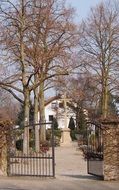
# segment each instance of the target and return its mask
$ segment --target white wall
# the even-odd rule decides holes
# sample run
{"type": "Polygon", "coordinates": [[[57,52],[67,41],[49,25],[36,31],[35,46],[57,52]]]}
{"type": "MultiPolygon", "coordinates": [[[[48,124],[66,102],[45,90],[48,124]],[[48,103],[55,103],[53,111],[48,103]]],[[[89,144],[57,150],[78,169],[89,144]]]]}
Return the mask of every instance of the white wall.
{"type": "MultiPolygon", "coordinates": [[[[60,101],[61,100],[57,100],[55,101],[54,101],[46,106],[45,108],[45,112],[46,122],[49,122],[49,115],[52,115],[57,118],[57,120],[59,128],[64,128],[65,127],[64,114],[64,109],[63,108],[59,108],[59,106],[56,113],[55,109],[52,109],[52,103],[56,103],[57,107],[58,105],[60,101]]],[[[67,126],[68,128],[70,117],[73,116],[71,117],[75,118],[75,114],[70,110],[72,109],[67,108],[67,126]]]]}

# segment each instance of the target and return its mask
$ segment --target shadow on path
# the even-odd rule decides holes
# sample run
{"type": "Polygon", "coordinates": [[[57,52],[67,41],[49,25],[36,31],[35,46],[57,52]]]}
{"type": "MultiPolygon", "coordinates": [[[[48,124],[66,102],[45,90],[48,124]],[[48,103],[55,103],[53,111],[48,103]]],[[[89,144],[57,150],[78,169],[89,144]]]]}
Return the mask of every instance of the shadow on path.
{"type": "Polygon", "coordinates": [[[81,179],[94,180],[103,180],[103,178],[101,177],[89,175],[76,175],[64,174],[65,175],[61,175],[61,176],[74,178],[81,179]]]}
{"type": "Polygon", "coordinates": [[[9,188],[0,188],[0,190],[27,190],[25,189],[19,189],[18,187],[14,188],[10,187],[12,188],[7,187],[9,188]]]}

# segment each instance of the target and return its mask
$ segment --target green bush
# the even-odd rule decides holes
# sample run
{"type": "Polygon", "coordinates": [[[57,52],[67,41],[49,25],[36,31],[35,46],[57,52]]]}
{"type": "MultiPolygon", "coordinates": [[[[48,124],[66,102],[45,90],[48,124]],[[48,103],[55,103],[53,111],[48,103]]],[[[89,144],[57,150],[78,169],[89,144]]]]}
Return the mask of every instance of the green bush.
{"type": "Polygon", "coordinates": [[[52,133],[51,129],[47,129],[46,132],[46,139],[48,142],[51,138],[51,133],[52,133]]]}
{"type": "Polygon", "coordinates": [[[20,139],[16,141],[16,149],[20,151],[23,151],[23,139],[20,139]]]}
{"type": "MultiPolygon", "coordinates": [[[[61,129],[56,129],[58,130],[54,130],[54,139],[55,143],[54,141],[55,145],[55,146],[59,146],[60,145],[61,133],[61,129]]],[[[51,142],[52,144],[51,140],[52,142],[52,130],[51,129],[47,129],[46,132],[46,140],[51,142]]]]}
{"type": "Polygon", "coordinates": [[[58,123],[56,118],[54,116],[53,120],[54,130],[58,130],[58,123]]]}
{"type": "Polygon", "coordinates": [[[56,135],[54,141],[55,147],[60,146],[60,138],[57,136],[56,135]]]}
{"type": "MultiPolygon", "coordinates": [[[[23,151],[23,139],[20,139],[16,141],[16,149],[19,151],[23,151]]],[[[35,147],[35,141],[34,140],[30,140],[29,145],[29,147],[33,149],[34,151],[35,147]]]]}
{"type": "Polygon", "coordinates": [[[75,126],[74,119],[71,117],[70,119],[68,128],[71,130],[75,130],[75,126]]]}
{"type": "Polygon", "coordinates": [[[29,145],[29,147],[33,149],[34,151],[35,149],[35,140],[30,140],[29,145]]]}
{"type": "Polygon", "coordinates": [[[58,130],[54,130],[54,136],[61,138],[61,129],[56,129],[58,130]]]}
{"type": "Polygon", "coordinates": [[[77,130],[71,130],[70,132],[70,136],[72,140],[73,141],[78,140],[76,138],[77,130]]]}

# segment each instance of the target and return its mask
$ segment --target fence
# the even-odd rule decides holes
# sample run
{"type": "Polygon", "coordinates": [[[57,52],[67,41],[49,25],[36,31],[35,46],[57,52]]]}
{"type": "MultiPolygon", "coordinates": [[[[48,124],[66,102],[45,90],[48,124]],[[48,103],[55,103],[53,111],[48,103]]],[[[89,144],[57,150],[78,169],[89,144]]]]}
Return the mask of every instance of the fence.
{"type": "MultiPolygon", "coordinates": [[[[11,130],[10,137],[10,144],[8,158],[9,162],[8,171],[8,175],[11,176],[30,176],[49,177],[55,177],[55,161],[54,142],[54,133],[53,124],[51,123],[40,123],[38,124],[34,124],[31,126],[26,126],[23,130],[23,128],[14,128],[11,130]],[[41,126],[43,125],[47,126],[46,125],[50,126],[51,132],[51,138],[49,144],[44,145],[44,146],[41,144],[39,144],[40,147],[39,152],[37,152],[33,149],[35,149],[35,132],[34,128],[37,126],[41,126]],[[23,152],[24,134],[24,132],[26,127],[27,127],[27,131],[29,131],[29,148],[28,146],[29,151],[26,153],[23,152]]],[[[40,128],[37,130],[40,131],[40,128]]]]}

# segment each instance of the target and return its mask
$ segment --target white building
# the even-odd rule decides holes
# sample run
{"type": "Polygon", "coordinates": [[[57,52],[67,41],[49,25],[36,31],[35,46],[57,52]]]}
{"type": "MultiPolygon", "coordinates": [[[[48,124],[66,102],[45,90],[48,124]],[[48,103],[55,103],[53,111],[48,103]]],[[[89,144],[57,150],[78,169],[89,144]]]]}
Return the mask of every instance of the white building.
{"type": "Polygon", "coordinates": [[[45,108],[45,117],[47,122],[52,121],[52,120],[54,116],[57,120],[59,129],[60,128],[68,128],[70,118],[73,117],[75,121],[75,113],[67,106],[67,102],[63,102],[65,101],[62,99],[58,99],[60,100],[55,100],[48,104],[45,108]]]}

